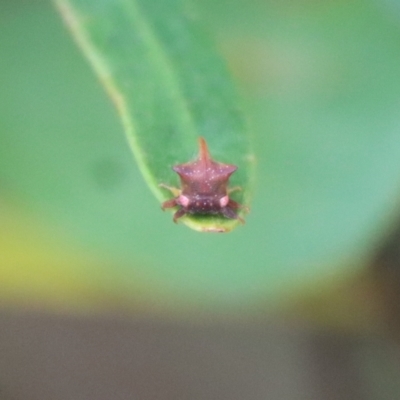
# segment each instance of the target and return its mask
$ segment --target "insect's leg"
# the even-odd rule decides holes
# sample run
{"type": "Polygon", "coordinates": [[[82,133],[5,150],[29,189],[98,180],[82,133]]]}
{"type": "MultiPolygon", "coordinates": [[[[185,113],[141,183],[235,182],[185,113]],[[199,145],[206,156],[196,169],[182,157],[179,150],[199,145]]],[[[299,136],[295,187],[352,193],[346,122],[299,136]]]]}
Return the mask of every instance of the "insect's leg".
{"type": "Polygon", "coordinates": [[[177,220],[186,214],[186,211],[182,208],[181,208],[177,211],[176,211],[173,217],[173,220],[176,224],[177,222],[177,220]]]}
{"type": "Polygon", "coordinates": [[[175,198],[168,200],[164,202],[163,202],[161,206],[162,210],[165,210],[167,208],[172,208],[177,206],[178,205],[175,198]]]}
{"type": "Polygon", "coordinates": [[[240,209],[241,209],[246,212],[249,212],[249,208],[246,206],[242,205],[235,201],[231,199],[229,199],[229,201],[227,205],[227,207],[229,207],[235,210],[240,209]]]}
{"type": "Polygon", "coordinates": [[[234,186],[236,187],[228,188],[227,192],[228,190],[228,194],[230,194],[237,191],[241,191],[243,189],[239,186],[234,186]]]}
{"type": "Polygon", "coordinates": [[[229,201],[227,205],[223,210],[223,215],[229,218],[233,218],[237,219],[243,224],[245,223],[244,219],[237,215],[236,211],[234,210],[242,209],[246,212],[249,212],[249,208],[246,206],[242,205],[235,201],[231,199],[229,199],[229,201]],[[235,216],[230,216],[233,215],[235,216]]]}
{"type": "Polygon", "coordinates": [[[227,205],[227,207],[237,210],[235,209],[238,209],[242,207],[240,204],[235,201],[231,199],[229,199],[229,201],[227,205]]]}
{"type": "Polygon", "coordinates": [[[237,219],[243,224],[245,223],[244,219],[241,218],[236,212],[236,211],[228,206],[227,206],[223,208],[222,208],[221,212],[226,218],[233,219],[237,219]]]}
{"type": "Polygon", "coordinates": [[[176,197],[177,197],[181,194],[181,190],[177,188],[169,186],[165,184],[162,183],[158,185],[158,186],[168,190],[176,197]]]}

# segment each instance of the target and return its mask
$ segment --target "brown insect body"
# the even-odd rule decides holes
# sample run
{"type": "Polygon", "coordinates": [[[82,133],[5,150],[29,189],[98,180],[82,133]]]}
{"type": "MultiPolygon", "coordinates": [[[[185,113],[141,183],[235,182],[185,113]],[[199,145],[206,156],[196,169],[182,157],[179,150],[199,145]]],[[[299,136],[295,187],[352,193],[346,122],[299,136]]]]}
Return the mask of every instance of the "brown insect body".
{"type": "Polygon", "coordinates": [[[215,214],[219,214],[231,219],[238,219],[242,222],[245,222],[237,214],[237,210],[243,206],[229,198],[229,194],[235,190],[241,190],[238,188],[228,189],[229,178],[237,169],[235,165],[219,163],[213,160],[210,155],[208,149],[205,139],[201,137],[199,141],[200,152],[198,157],[195,161],[177,165],[172,168],[179,175],[181,183],[181,189],[173,188],[167,186],[161,183],[161,186],[171,191],[176,197],[170,200],[165,201],[162,205],[163,209],[168,208],[179,207],[174,216],[174,223],[179,218],[186,214],[200,214],[204,215],[215,214]]]}

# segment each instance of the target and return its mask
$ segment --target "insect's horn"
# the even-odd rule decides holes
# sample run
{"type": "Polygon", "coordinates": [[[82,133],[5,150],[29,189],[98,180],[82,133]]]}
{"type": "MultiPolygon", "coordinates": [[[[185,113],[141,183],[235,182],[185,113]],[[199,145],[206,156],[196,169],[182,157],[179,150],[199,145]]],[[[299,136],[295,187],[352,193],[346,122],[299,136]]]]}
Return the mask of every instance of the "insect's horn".
{"type": "Polygon", "coordinates": [[[210,156],[207,144],[204,138],[200,136],[199,141],[199,148],[200,150],[199,155],[199,159],[205,161],[210,159],[210,156]]]}

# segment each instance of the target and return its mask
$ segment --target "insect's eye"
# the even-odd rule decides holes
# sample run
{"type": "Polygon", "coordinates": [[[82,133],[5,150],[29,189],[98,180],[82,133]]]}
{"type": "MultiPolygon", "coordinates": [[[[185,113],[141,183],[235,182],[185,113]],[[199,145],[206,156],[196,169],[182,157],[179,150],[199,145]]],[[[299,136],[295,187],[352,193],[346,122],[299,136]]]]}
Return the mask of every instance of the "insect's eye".
{"type": "Polygon", "coordinates": [[[229,202],[229,197],[227,196],[223,196],[223,197],[219,199],[219,203],[221,207],[226,207],[229,202]]]}
{"type": "Polygon", "coordinates": [[[179,203],[184,207],[188,207],[190,202],[190,199],[186,196],[181,194],[179,197],[179,203]]]}

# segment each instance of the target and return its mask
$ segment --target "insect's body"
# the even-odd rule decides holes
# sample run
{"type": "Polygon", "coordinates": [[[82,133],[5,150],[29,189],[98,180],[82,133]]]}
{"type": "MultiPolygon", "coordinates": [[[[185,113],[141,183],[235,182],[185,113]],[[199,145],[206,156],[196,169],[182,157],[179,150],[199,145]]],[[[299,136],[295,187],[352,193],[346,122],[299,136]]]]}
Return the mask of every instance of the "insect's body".
{"type": "Polygon", "coordinates": [[[181,189],[172,188],[165,185],[160,186],[167,188],[174,194],[175,198],[165,201],[162,206],[163,209],[175,207],[179,207],[174,216],[174,221],[186,214],[200,214],[204,215],[213,214],[219,214],[231,219],[238,219],[242,222],[244,222],[237,214],[236,210],[242,206],[229,198],[229,193],[240,188],[228,189],[228,183],[230,175],[236,171],[237,167],[233,165],[227,164],[219,163],[211,159],[205,140],[201,138],[199,139],[200,151],[198,159],[192,162],[187,163],[174,166],[173,169],[180,176],[181,184],[181,189]]]}

